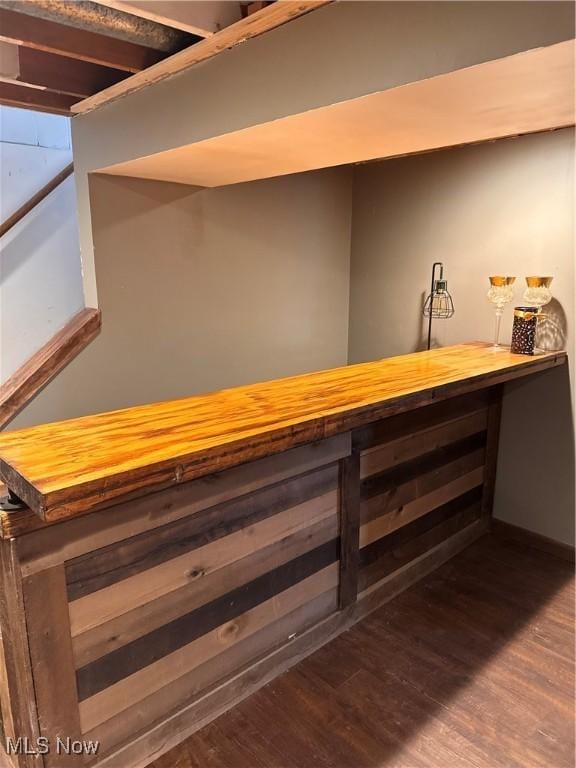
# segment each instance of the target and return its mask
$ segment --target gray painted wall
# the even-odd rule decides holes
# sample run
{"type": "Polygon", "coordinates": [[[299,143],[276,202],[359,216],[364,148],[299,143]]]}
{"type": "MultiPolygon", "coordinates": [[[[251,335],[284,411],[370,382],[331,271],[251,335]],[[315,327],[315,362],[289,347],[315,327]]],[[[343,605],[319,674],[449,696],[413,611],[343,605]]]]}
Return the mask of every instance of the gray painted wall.
{"type": "MultiPolygon", "coordinates": [[[[352,362],[411,352],[421,344],[423,328],[420,312],[432,260],[443,259],[458,312],[452,320],[434,326],[439,344],[492,337],[493,315],[485,296],[490,272],[554,274],[555,313],[566,329],[566,345],[574,354],[573,130],[566,130],[347,169],[336,169],[214,190],[196,190],[186,186],[106,177],[91,179],[97,272],[103,319],[103,333],[10,426],[16,427],[338,365],[352,362]]],[[[509,387],[505,402],[495,515],[566,543],[573,539],[574,479],[574,438],[567,372],[564,368],[509,387]]],[[[505,341],[512,318],[511,308],[504,318],[505,341]]]]}
{"type": "Polygon", "coordinates": [[[344,168],[213,190],[198,190],[187,186],[100,176],[92,179],[91,190],[97,274],[103,322],[101,335],[11,424],[11,428],[60,419],[345,364],[347,358],[350,235],[352,171],[344,168]]]}
{"type": "MultiPolygon", "coordinates": [[[[516,299],[504,314],[502,340],[509,343],[513,305],[521,304],[526,274],[554,275],[554,302],[546,309],[555,316],[541,342],[550,348],[568,348],[574,361],[574,130],[566,130],[362,166],[355,170],[350,303],[349,361],[356,362],[411,352],[422,348],[426,327],[421,315],[422,300],[429,287],[431,263],[443,260],[457,311],[452,320],[434,322],[434,343],[445,345],[475,339],[492,340],[494,311],[486,298],[489,274],[518,275],[516,299]]],[[[500,518],[566,543],[574,540],[574,433],[568,373],[566,368],[508,387],[505,401],[495,513],[500,518]]]]}
{"type": "Polygon", "coordinates": [[[574,37],[574,6],[572,2],[528,1],[471,2],[459,0],[452,2],[339,2],[330,4],[230,50],[183,73],[128,96],[72,121],[78,192],[86,304],[97,306],[97,287],[93,268],[87,173],[93,170],[284,116],[396,86],[574,37]]]}

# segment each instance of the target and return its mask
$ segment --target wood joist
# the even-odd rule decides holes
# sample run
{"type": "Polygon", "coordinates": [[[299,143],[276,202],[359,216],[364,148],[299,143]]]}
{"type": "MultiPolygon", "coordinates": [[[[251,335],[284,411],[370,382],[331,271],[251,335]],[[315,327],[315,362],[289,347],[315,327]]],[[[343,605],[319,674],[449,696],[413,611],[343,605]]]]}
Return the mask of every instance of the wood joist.
{"type": "Polygon", "coordinates": [[[62,10],[41,0],[28,0],[22,12],[16,3],[0,2],[0,104],[69,115],[73,105],[108,89],[166,59],[169,75],[195,63],[217,54],[250,37],[273,28],[328,1],[268,3],[243,6],[238,2],[211,2],[147,3],[110,1],[80,5],[62,3],[62,10]],[[178,58],[178,54],[192,49],[199,42],[203,43],[197,56],[178,58]],[[137,35],[139,22],[145,27],[145,33],[137,35]],[[85,13],[84,5],[90,5],[91,17],[85,13]]]}
{"type": "Polygon", "coordinates": [[[144,46],[10,10],[0,8],[1,69],[0,76],[4,81],[0,85],[0,103],[69,115],[70,106],[79,100],[96,93],[165,58],[168,54],[144,46]]]}

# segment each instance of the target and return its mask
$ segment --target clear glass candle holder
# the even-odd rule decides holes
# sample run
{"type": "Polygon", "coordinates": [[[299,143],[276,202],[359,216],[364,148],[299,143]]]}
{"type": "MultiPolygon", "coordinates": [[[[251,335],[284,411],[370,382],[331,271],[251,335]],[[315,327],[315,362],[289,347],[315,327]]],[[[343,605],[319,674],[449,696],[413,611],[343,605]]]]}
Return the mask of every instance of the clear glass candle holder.
{"type": "Polygon", "coordinates": [[[502,316],[505,305],[511,302],[514,297],[514,292],[513,285],[516,278],[509,276],[490,276],[490,288],[487,294],[488,298],[495,307],[495,329],[494,342],[493,346],[495,349],[499,348],[499,341],[501,321],[502,316]]]}

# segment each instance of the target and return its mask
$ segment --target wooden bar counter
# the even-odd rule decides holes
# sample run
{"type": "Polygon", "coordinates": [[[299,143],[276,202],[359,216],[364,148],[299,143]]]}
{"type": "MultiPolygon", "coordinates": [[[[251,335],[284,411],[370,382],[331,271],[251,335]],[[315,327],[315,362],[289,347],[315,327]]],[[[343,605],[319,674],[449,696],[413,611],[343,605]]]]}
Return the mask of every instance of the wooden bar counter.
{"type": "Polygon", "coordinates": [[[9,766],[143,766],[456,553],[488,529],[492,505],[503,384],[566,362],[564,352],[525,358],[477,342],[0,434],[0,478],[26,507],[0,514],[2,593],[1,609],[0,698],[6,749],[0,762],[9,766]]]}

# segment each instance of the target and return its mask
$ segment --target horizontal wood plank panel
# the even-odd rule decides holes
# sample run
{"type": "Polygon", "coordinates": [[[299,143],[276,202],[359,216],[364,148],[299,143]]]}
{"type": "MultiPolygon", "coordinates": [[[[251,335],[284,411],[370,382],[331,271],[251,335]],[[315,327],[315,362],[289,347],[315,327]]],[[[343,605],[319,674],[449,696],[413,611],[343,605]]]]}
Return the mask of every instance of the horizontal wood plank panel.
{"type": "MultiPolygon", "coordinates": [[[[272,652],[279,642],[289,642],[275,623],[299,608],[299,615],[321,619],[336,606],[340,569],[340,537],[338,500],[339,464],[333,462],[272,484],[80,556],[65,563],[70,601],[68,605],[82,732],[95,729],[108,720],[119,721],[113,730],[130,738],[130,723],[141,718],[142,699],[154,699],[153,711],[166,717],[184,696],[184,703],[237,670],[238,663],[253,663],[259,654],[272,652]],[[321,613],[306,607],[324,594],[321,613]],[[254,643],[249,642],[253,633],[261,633],[254,643]],[[308,584],[311,591],[303,591],[302,584],[308,584]]],[[[295,622],[289,636],[305,625],[295,622]]],[[[322,452],[324,459],[334,454],[322,452]]]]}
{"type": "Polygon", "coordinates": [[[481,500],[482,488],[479,486],[440,506],[423,516],[382,538],[376,540],[362,549],[360,555],[361,568],[365,568],[395,547],[404,543],[435,526],[464,509],[472,506],[481,500]]]}
{"type": "Polygon", "coordinates": [[[436,427],[414,432],[393,441],[375,446],[362,452],[360,473],[362,478],[378,473],[402,463],[442,448],[450,444],[486,430],[488,413],[488,409],[482,409],[462,418],[446,422],[436,427]]]}
{"type": "Polygon", "coordinates": [[[333,491],[292,508],[232,534],[224,538],[150,569],[142,574],[127,578],[97,592],[70,602],[70,617],[73,637],[136,607],[189,584],[191,580],[201,579],[260,549],[280,540],[312,524],[336,515],[337,505],[337,492],[333,491]]]}
{"type": "MultiPolygon", "coordinates": [[[[155,530],[172,522],[254,492],[269,485],[279,483],[337,461],[350,453],[350,434],[343,434],[324,440],[315,442],[189,482],[167,490],[119,504],[115,509],[99,511],[67,521],[66,525],[56,529],[47,525],[20,539],[19,548],[23,574],[29,574],[146,532],[155,530]]],[[[13,519],[22,513],[12,513],[4,531],[7,536],[15,535],[13,519]]],[[[39,525],[43,525],[38,516],[32,515],[39,525]]]]}
{"type": "Polygon", "coordinates": [[[483,449],[478,449],[428,472],[408,480],[398,486],[392,487],[361,501],[360,508],[361,523],[366,524],[387,514],[398,514],[404,511],[409,515],[408,506],[415,511],[421,505],[423,509],[429,507],[429,503],[433,501],[437,493],[443,494],[442,487],[479,468],[483,467],[485,453],[483,449]]]}
{"type": "Polygon", "coordinates": [[[144,533],[67,562],[66,571],[69,600],[74,600],[187,553],[312,499],[336,490],[338,485],[338,467],[333,465],[266,488],[209,509],[202,513],[168,524],[149,533],[144,533]]]}
{"type": "Polygon", "coordinates": [[[213,631],[218,627],[237,619],[258,605],[285,591],[304,579],[336,562],[338,558],[338,540],[333,540],[315,548],[212,601],[140,637],[79,669],[76,674],[79,701],[90,698],[128,676],[132,675],[177,651],[200,637],[213,631]]]}
{"type": "Polygon", "coordinates": [[[183,707],[227,677],[243,669],[248,664],[275,651],[278,647],[291,645],[298,636],[336,611],[338,599],[337,589],[333,588],[306,602],[291,612],[234,644],[229,649],[204,663],[125,710],[119,716],[113,717],[86,734],[85,738],[100,741],[104,755],[115,747],[130,740],[133,735],[151,727],[154,723],[162,720],[169,713],[183,707]]]}
{"type": "Polygon", "coordinates": [[[472,524],[396,571],[388,578],[362,593],[359,600],[353,608],[334,613],[297,637],[291,642],[282,644],[275,652],[266,655],[223,684],[216,687],[203,696],[177,711],[151,728],[144,728],[135,739],[125,744],[104,759],[102,768],[124,768],[128,765],[141,765],[152,755],[159,756],[205,725],[313,652],[425,575],[449,559],[487,531],[488,523],[485,518],[472,524]]]}
{"type": "Polygon", "coordinates": [[[372,584],[388,575],[473,522],[481,516],[481,485],[406,525],[362,548],[360,556],[361,565],[359,577],[359,592],[363,591],[372,584]]]}
{"type": "Polygon", "coordinates": [[[323,593],[334,588],[338,581],[338,564],[334,563],[252,609],[241,617],[215,629],[195,641],[80,703],[80,713],[83,733],[89,732],[102,723],[162,688],[166,685],[221,653],[235,643],[254,633],[323,593]]]}
{"type": "Polygon", "coordinates": [[[486,433],[479,433],[456,443],[451,444],[437,450],[374,475],[370,475],[361,482],[361,502],[368,503],[375,497],[380,497],[382,504],[389,503],[389,508],[396,506],[404,500],[409,502],[420,489],[421,494],[434,489],[444,480],[447,481],[470,468],[477,466],[477,462],[484,460],[486,441],[486,433]]]}
{"type": "Polygon", "coordinates": [[[462,550],[489,531],[489,521],[483,516],[456,532],[443,539],[437,544],[426,550],[380,579],[376,580],[359,592],[356,610],[359,617],[365,616],[412,585],[425,575],[431,572],[446,562],[458,552],[462,550]]]}
{"type": "Polygon", "coordinates": [[[337,632],[386,599],[452,550],[449,541],[467,541],[478,534],[485,488],[487,411],[502,393],[495,388],[426,404],[418,397],[412,411],[394,411],[387,417],[367,428],[274,455],[154,492],[29,534],[17,540],[24,576],[40,584],[46,568],[65,572],[72,664],[79,701],[80,730],[84,737],[101,738],[103,750],[93,765],[130,766],[118,756],[132,754],[144,732],[169,734],[167,723],[196,727],[198,719],[213,717],[219,705],[278,671],[281,665],[310,650],[302,638],[337,632]],[[361,479],[361,461],[368,455],[379,459],[361,479]],[[197,712],[196,724],[185,719],[197,712]]]}
{"type": "Polygon", "coordinates": [[[461,476],[430,493],[419,497],[399,508],[389,511],[361,526],[360,531],[360,548],[364,548],[379,539],[426,514],[440,506],[481,485],[483,481],[484,467],[480,466],[470,472],[461,476]]]}
{"type": "Polygon", "coordinates": [[[387,444],[405,440],[412,435],[420,434],[439,428],[443,428],[451,424],[488,408],[491,398],[489,389],[480,389],[464,394],[455,396],[450,399],[428,404],[424,407],[400,413],[382,420],[375,420],[365,426],[355,430],[353,437],[353,447],[367,456],[371,450],[382,448],[387,444]]]}
{"type": "Polygon", "coordinates": [[[7,433],[0,436],[0,477],[44,519],[56,520],[108,504],[127,494],[143,493],[177,484],[214,471],[354,428],[395,413],[418,408],[449,397],[484,388],[565,363],[566,353],[554,353],[533,357],[513,355],[505,350],[496,355],[488,344],[460,345],[261,384],[251,385],[204,396],[146,406],[7,433]],[[72,453],[79,458],[72,469],[66,459],[72,453]]]}
{"type": "Polygon", "coordinates": [[[183,615],[193,609],[227,593],[307,551],[338,537],[338,522],[335,515],[302,529],[221,570],[126,612],[73,638],[75,665],[81,667],[109,653],[139,637],[183,615]]]}

